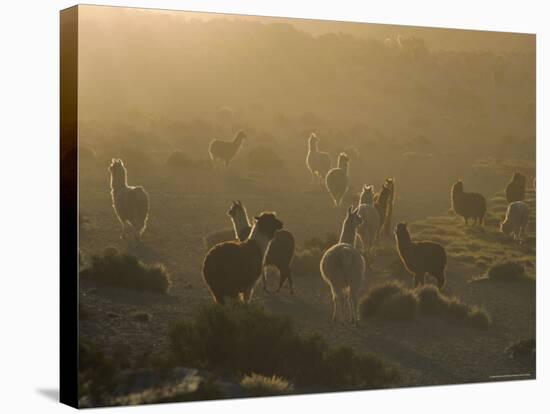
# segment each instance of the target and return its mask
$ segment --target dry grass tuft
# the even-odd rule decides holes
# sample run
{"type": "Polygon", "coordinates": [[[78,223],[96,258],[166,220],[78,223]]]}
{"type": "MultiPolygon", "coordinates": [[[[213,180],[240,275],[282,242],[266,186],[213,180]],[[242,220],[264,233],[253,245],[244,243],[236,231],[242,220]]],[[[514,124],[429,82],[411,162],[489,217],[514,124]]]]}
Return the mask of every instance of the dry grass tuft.
{"type": "Polygon", "coordinates": [[[361,316],[365,318],[376,317],[383,320],[402,321],[412,321],[419,315],[442,318],[452,322],[458,323],[482,330],[488,329],[491,321],[486,311],[477,307],[465,304],[458,299],[443,295],[435,286],[427,285],[414,290],[408,289],[395,282],[391,282],[374,288],[361,300],[359,305],[361,316]]]}
{"type": "Polygon", "coordinates": [[[102,255],[92,255],[90,266],[80,272],[80,276],[100,285],[144,291],[163,294],[167,293],[171,284],[170,276],[163,266],[159,264],[152,265],[144,264],[135,257],[125,253],[120,253],[116,248],[108,247],[102,255]]]}
{"type": "Polygon", "coordinates": [[[283,378],[275,375],[270,377],[252,373],[252,374],[244,376],[240,383],[240,384],[250,396],[262,396],[283,395],[291,393],[293,390],[293,385],[283,378]]]}

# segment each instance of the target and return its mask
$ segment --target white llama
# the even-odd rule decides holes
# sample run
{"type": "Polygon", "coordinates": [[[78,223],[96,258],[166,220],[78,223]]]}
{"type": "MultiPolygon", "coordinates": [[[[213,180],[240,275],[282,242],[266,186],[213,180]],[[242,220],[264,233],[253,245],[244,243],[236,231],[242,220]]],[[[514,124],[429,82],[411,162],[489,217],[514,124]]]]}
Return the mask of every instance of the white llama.
{"type": "Polygon", "coordinates": [[[374,204],[374,189],[372,185],[368,186],[364,184],[360,198],[360,203],[358,209],[358,213],[364,222],[357,228],[357,234],[361,239],[364,249],[368,251],[377,240],[378,231],[380,226],[380,215],[374,204]]]}
{"type": "Polygon", "coordinates": [[[312,183],[315,183],[317,177],[319,184],[321,184],[331,167],[331,162],[329,154],[318,150],[318,144],[319,140],[315,133],[312,133],[308,140],[308,152],[306,158],[306,164],[312,176],[312,183]]]}
{"type": "Polygon", "coordinates": [[[245,131],[239,130],[232,141],[224,141],[216,139],[212,140],[209,145],[209,153],[211,159],[214,163],[215,168],[219,162],[223,162],[224,167],[227,168],[230,162],[235,156],[240,148],[246,136],[245,131]]]}
{"type": "Polygon", "coordinates": [[[121,238],[125,239],[127,224],[134,230],[135,239],[140,241],[147,224],[149,209],[149,200],[148,195],[142,186],[128,186],[127,181],[127,171],[121,159],[113,159],[109,168],[111,175],[110,185],[111,191],[112,205],[122,227],[122,231],[121,238]]]}
{"type": "Polygon", "coordinates": [[[341,202],[349,187],[348,166],[349,162],[349,158],[346,153],[340,153],[338,160],[338,165],[336,168],[332,168],[326,175],[326,187],[333,200],[336,207],[340,206],[341,202]]]}
{"type": "Polygon", "coordinates": [[[321,260],[320,267],[322,277],[331,289],[333,305],[332,320],[336,322],[339,307],[343,315],[344,309],[344,303],[347,303],[351,322],[356,323],[358,319],[357,306],[359,291],[364,278],[365,270],[365,262],[362,256],[354,245],[357,227],[361,224],[362,220],[358,214],[358,210],[350,206],[343,224],[340,239],[338,243],[328,249],[324,254],[321,260]]]}

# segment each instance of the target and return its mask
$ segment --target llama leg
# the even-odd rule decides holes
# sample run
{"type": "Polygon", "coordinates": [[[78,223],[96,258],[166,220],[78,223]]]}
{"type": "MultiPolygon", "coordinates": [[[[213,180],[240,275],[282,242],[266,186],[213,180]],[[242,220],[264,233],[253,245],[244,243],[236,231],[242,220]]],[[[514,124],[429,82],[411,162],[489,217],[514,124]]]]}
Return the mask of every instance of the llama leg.
{"type": "Polygon", "coordinates": [[[333,293],[332,299],[333,303],[332,321],[336,323],[336,319],[338,311],[338,307],[339,297],[335,294],[333,293]]]}
{"type": "Polygon", "coordinates": [[[348,294],[348,299],[350,318],[350,322],[353,324],[357,323],[356,322],[355,303],[353,295],[350,291],[348,294]]]}
{"type": "Polygon", "coordinates": [[[293,283],[291,270],[289,268],[288,273],[288,281],[290,293],[292,295],[294,294],[293,283]]]}
{"type": "Polygon", "coordinates": [[[245,303],[249,303],[251,299],[253,291],[253,287],[247,289],[243,292],[242,293],[243,302],[245,303]]]}
{"type": "Polygon", "coordinates": [[[262,270],[262,276],[263,290],[267,292],[268,291],[267,286],[267,278],[268,266],[264,266],[262,270]]]}
{"type": "Polygon", "coordinates": [[[445,275],[444,270],[443,272],[434,274],[432,275],[436,278],[438,286],[438,289],[441,291],[445,285],[445,275]]]}
{"type": "Polygon", "coordinates": [[[279,284],[277,290],[277,292],[279,292],[283,286],[288,276],[287,272],[286,274],[286,269],[283,269],[278,267],[279,275],[279,284]]]}
{"type": "Polygon", "coordinates": [[[467,225],[468,227],[468,217],[464,217],[466,227],[467,225]]]}

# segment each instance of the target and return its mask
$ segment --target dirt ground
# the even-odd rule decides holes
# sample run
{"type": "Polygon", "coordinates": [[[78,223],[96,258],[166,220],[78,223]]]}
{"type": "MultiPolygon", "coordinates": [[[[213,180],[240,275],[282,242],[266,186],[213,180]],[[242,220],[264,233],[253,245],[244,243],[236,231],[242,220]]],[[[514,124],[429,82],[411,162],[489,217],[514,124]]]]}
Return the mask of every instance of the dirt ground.
{"type": "MultiPolygon", "coordinates": [[[[201,277],[201,266],[205,251],[203,237],[210,232],[229,227],[230,221],[226,213],[232,199],[240,199],[246,206],[250,216],[263,210],[275,210],[287,229],[293,232],[299,246],[306,238],[339,232],[346,208],[333,208],[326,192],[304,181],[290,184],[282,176],[272,180],[269,190],[259,188],[253,180],[243,179],[234,171],[223,177],[204,171],[173,173],[160,168],[154,173],[135,170],[129,172],[129,184],[142,184],[150,195],[150,218],[141,248],[129,250],[146,263],[163,263],[171,274],[172,286],[168,296],[99,287],[80,282],[81,305],[90,310],[93,317],[80,323],[81,335],[99,340],[110,346],[123,344],[134,357],[162,355],[168,351],[167,330],[174,321],[192,317],[199,307],[211,301],[210,295],[201,277]],[[153,316],[150,322],[137,322],[131,315],[135,311],[148,312],[153,316]]],[[[287,287],[275,294],[277,276],[269,279],[270,291],[264,292],[258,285],[253,298],[271,312],[290,316],[300,331],[320,333],[329,344],[350,346],[359,353],[373,352],[399,367],[403,375],[402,386],[435,385],[507,379],[523,379],[536,377],[532,359],[512,359],[505,354],[505,348],[519,339],[535,337],[535,284],[509,283],[470,283],[471,279],[483,272],[473,263],[467,263],[449,254],[445,293],[456,296],[466,303],[483,307],[489,312],[493,322],[488,331],[481,331],[440,320],[420,318],[412,322],[390,322],[373,319],[362,320],[358,328],[330,322],[331,301],[329,288],[319,277],[294,274],[295,294],[290,296],[287,287]]],[[[89,255],[102,252],[106,246],[115,246],[123,251],[129,249],[120,238],[120,227],[112,208],[108,185],[108,172],[80,169],[80,210],[88,222],[80,238],[80,247],[84,263],[89,255]]],[[[402,196],[397,199],[394,219],[412,221],[446,213],[447,192],[428,208],[421,197],[402,196]]],[[[401,280],[406,286],[412,286],[412,278],[407,275],[394,275],[391,270],[391,256],[378,255],[366,275],[365,291],[377,284],[392,280],[401,280]]],[[[381,245],[394,246],[393,238],[385,238],[381,245]]]]}

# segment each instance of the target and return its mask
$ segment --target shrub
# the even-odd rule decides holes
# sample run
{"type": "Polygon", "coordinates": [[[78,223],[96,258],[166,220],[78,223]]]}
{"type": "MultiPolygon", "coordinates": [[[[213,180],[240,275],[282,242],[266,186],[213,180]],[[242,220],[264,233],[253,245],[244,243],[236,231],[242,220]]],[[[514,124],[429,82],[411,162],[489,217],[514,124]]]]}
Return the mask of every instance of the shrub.
{"type": "Polygon", "coordinates": [[[107,396],[112,390],[116,382],[116,368],[112,360],[107,358],[101,346],[83,338],[80,338],[79,343],[78,378],[79,400],[85,397],[91,398],[95,403],[99,404],[107,398],[107,396]]]}
{"type": "Polygon", "coordinates": [[[534,357],[536,352],[536,338],[531,338],[527,339],[520,340],[514,343],[507,347],[505,351],[511,358],[534,357]]]}
{"type": "Polygon", "coordinates": [[[359,307],[360,315],[365,318],[380,316],[379,310],[383,303],[393,296],[398,296],[403,294],[406,289],[400,284],[396,282],[391,282],[386,284],[376,287],[369,292],[360,302],[359,307]]]}
{"type": "Polygon", "coordinates": [[[153,265],[148,265],[143,263],[133,256],[125,253],[120,253],[114,247],[108,247],[102,255],[93,255],[91,258],[91,265],[80,272],[80,276],[97,284],[157,293],[167,293],[171,283],[170,276],[163,266],[159,264],[153,265]]]}
{"type": "Polygon", "coordinates": [[[252,149],[247,155],[247,160],[248,166],[251,170],[262,171],[271,171],[276,170],[281,168],[284,164],[282,159],[276,151],[270,147],[264,146],[259,146],[252,149]]]}
{"type": "Polygon", "coordinates": [[[170,331],[171,348],[176,364],[190,364],[235,377],[240,377],[252,372],[269,377],[274,375],[286,378],[298,386],[313,387],[324,389],[365,387],[369,388],[389,386],[396,383],[399,378],[398,373],[377,357],[372,355],[357,355],[352,351],[344,348],[330,349],[320,337],[315,335],[301,336],[295,330],[289,318],[267,314],[262,307],[239,303],[228,306],[213,304],[202,308],[192,322],[185,321],[175,324],[170,331]]]}
{"type": "Polygon", "coordinates": [[[247,375],[241,380],[240,384],[250,396],[259,396],[282,395],[291,393],[293,390],[293,385],[283,378],[274,375],[269,377],[252,373],[251,375],[247,375]]]}
{"type": "Polygon", "coordinates": [[[398,321],[409,321],[415,319],[418,305],[418,299],[414,293],[406,289],[394,295],[389,296],[380,306],[378,309],[378,313],[383,319],[398,321]]]}
{"type": "Polygon", "coordinates": [[[153,317],[151,313],[146,312],[138,311],[132,313],[131,316],[132,319],[138,322],[146,323],[151,321],[153,317]]]}
{"type": "Polygon", "coordinates": [[[485,330],[489,328],[491,322],[490,317],[486,311],[475,306],[468,305],[455,298],[450,298],[442,294],[435,286],[429,285],[425,285],[418,289],[416,293],[419,300],[419,312],[425,315],[444,318],[454,322],[459,322],[478,329],[485,330]]]}
{"type": "Polygon", "coordinates": [[[514,281],[529,280],[525,272],[524,266],[519,263],[509,261],[507,262],[499,263],[494,265],[490,267],[487,273],[487,277],[489,280],[507,282],[514,281]]]}
{"type": "Polygon", "coordinates": [[[484,330],[488,329],[491,321],[487,312],[483,309],[465,304],[456,298],[445,297],[434,285],[426,285],[414,290],[408,289],[395,281],[373,288],[360,302],[359,309],[363,318],[376,317],[386,320],[401,321],[413,321],[418,314],[425,316],[436,317],[484,330]]]}

